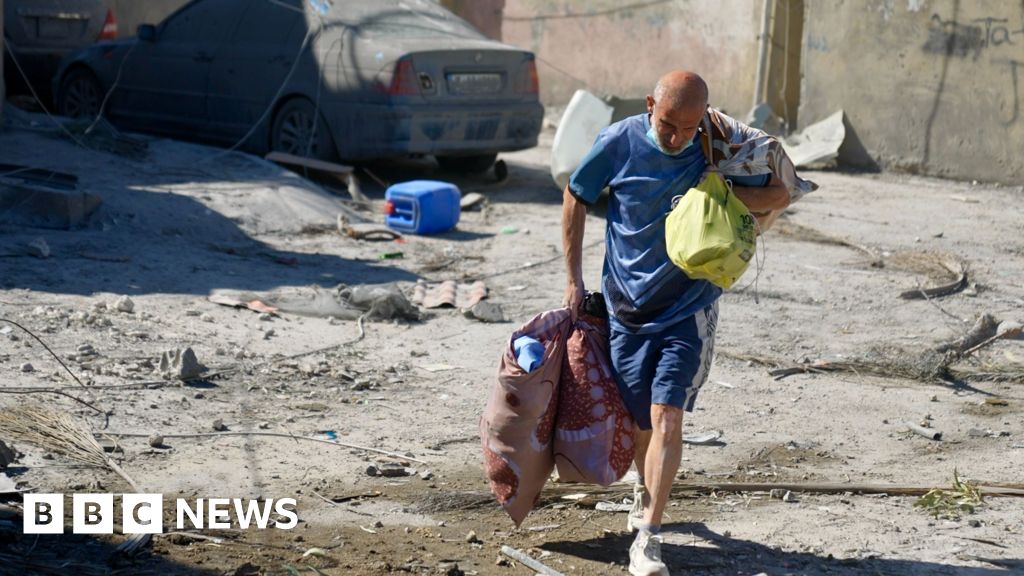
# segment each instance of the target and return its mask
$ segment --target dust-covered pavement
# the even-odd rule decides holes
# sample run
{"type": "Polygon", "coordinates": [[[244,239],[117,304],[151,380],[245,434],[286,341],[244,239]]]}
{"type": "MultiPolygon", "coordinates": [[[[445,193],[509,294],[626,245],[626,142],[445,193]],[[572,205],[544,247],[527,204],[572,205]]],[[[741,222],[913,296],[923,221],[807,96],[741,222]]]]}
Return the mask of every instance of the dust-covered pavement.
{"type": "MultiPolygon", "coordinates": [[[[407,237],[406,244],[355,241],[335,231],[336,204],[294,175],[237,154],[204,162],[215,150],[165,141],[151,141],[148,161],[136,162],[25,131],[0,135],[0,160],[78,173],[81,189],[103,196],[103,205],[83,230],[59,231],[3,226],[3,254],[42,237],[53,252],[49,258],[0,257],[0,314],[35,332],[84,382],[79,387],[34,339],[14,327],[0,335],[1,406],[42,402],[117,440],[119,464],[145,489],[166,498],[296,498],[300,524],[293,530],[213,530],[156,537],[151,551],[113,565],[126,574],[355,574],[430,573],[527,574],[528,568],[499,560],[503,543],[525,551],[564,574],[624,574],[630,536],[624,532],[625,515],[559,498],[591,487],[550,485],[539,509],[517,530],[489,496],[481,467],[476,424],[494,378],[502,346],[517,324],[560,303],[564,282],[560,243],[560,196],[547,174],[550,132],[534,150],[508,155],[509,180],[455,177],[416,163],[380,170],[389,181],[420,177],[449,179],[488,198],[486,209],[464,212],[457,231],[434,237],[407,237]],[[416,280],[483,278],[509,322],[487,325],[453,310],[427,310],[421,322],[366,322],[364,338],[355,322],[283,314],[277,318],[206,301],[212,289],[264,291],[393,282],[408,290],[416,280]],[[187,347],[209,368],[208,377],[181,385],[158,374],[161,353],[187,347]],[[12,388],[59,387],[110,414],[105,417],[64,396],[12,394],[12,388]],[[366,468],[404,461],[409,477],[370,476],[366,468]],[[230,431],[282,434],[176,438],[175,434],[212,433],[217,419],[230,431]],[[323,438],[404,455],[397,458],[287,436],[323,438]],[[146,442],[153,432],[166,437],[160,448],[146,442]],[[405,258],[381,260],[378,255],[395,250],[405,258]]],[[[982,483],[1019,483],[1024,465],[1024,341],[996,341],[942,372],[954,382],[935,379],[933,346],[963,336],[982,312],[1001,320],[1024,321],[1024,248],[1017,206],[1023,190],[907,177],[808,173],[822,188],[798,203],[765,239],[764,268],[756,284],[723,297],[714,368],[684,432],[721,430],[721,444],[685,447],[681,481],[849,484],[849,494],[796,493],[782,501],[764,492],[678,493],[669,505],[665,557],[674,574],[1006,574],[1024,562],[1024,500],[994,497],[959,520],[937,519],[913,506],[914,497],[854,494],[859,485],[951,487],[954,472],[982,483]],[[967,289],[934,299],[901,300],[900,292],[945,282],[925,252],[954,255],[969,266],[967,289]],[[845,362],[846,371],[809,370],[776,380],[763,362],[806,368],[821,360],[845,362]],[[939,442],[906,432],[903,422],[926,423],[943,434],[939,442]]],[[[2,573],[52,573],[109,573],[108,557],[123,536],[24,536],[17,524],[0,530],[2,573]]],[[[24,455],[7,473],[29,492],[131,492],[123,480],[103,469],[77,467],[51,450],[14,442],[24,455]]],[[[597,287],[603,255],[603,204],[588,217],[584,268],[588,286],[597,287]]],[[[619,503],[631,490],[623,484],[601,498],[619,503]]],[[[383,192],[363,181],[373,200],[383,192]]]]}

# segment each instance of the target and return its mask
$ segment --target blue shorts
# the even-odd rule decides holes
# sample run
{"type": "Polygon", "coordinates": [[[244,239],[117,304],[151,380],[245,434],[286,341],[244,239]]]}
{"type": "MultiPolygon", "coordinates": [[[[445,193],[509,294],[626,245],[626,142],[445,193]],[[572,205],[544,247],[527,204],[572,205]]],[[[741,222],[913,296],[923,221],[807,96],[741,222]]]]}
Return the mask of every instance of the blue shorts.
{"type": "Polygon", "coordinates": [[[652,404],[664,404],[692,412],[699,389],[706,380],[711,365],[715,332],[718,314],[718,305],[716,301],[690,317],[655,333],[637,334],[612,330],[609,341],[611,359],[620,392],[625,404],[640,429],[647,430],[652,428],[650,410],[652,404]]]}

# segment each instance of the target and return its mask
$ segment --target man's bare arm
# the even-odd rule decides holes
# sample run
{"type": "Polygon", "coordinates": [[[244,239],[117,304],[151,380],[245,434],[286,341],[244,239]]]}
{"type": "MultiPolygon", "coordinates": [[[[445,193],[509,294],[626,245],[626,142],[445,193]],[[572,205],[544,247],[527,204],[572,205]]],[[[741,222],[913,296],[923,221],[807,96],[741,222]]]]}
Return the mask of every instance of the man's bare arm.
{"type": "Polygon", "coordinates": [[[562,229],[563,249],[566,263],[567,283],[563,304],[569,308],[574,320],[577,316],[578,310],[584,295],[584,287],[582,269],[582,243],[584,235],[586,216],[586,206],[580,202],[572,195],[567,185],[563,192],[562,229]]]}
{"type": "Polygon", "coordinates": [[[750,212],[756,215],[771,211],[784,209],[790,205],[790,194],[788,190],[779,178],[773,174],[771,180],[766,187],[755,187],[733,186],[733,193],[740,199],[750,212]]]}

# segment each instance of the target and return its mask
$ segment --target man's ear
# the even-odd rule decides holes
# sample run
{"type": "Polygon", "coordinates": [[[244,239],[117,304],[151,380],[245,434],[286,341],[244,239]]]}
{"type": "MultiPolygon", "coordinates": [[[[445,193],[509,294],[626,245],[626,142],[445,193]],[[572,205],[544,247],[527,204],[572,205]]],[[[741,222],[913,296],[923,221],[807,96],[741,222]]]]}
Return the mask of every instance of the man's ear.
{"type": "Polygon", "coordinates": [[[649,114],[653,113],[653,107],[655,102],[653,97],[651,95],[647,95],[646,100],[647,110],[649,114]]]}

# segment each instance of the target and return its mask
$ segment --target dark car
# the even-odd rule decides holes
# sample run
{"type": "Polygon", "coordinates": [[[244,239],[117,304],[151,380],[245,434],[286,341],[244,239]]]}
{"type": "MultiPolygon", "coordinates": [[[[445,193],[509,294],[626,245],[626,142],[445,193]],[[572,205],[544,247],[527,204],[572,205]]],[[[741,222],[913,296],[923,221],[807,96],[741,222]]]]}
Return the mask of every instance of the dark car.
{"type": "Polygon", "coordinates": [[[45,103],[49,102],[51,82],[63,57],[73,51],[97,41],[116,38],[118,30],[116,18],[103,0],[4,0],[4,41],[7,48],[13,54],[29,81],[28,86],[6,50],[4,68],[5,81],[10,93],[27,93],[30,85],[45,103]]]}
{"type": "Polygon", "coordinates": [[[137,37],[93,46],[66,58],[56,82],[58,110],[68,116],[95,116],[103,96],[116,83],[104,113],[118,127],[228,144],[243,142],[245,148],[258,154],[272,149],[317,158],[362,159],[432,154],[447,168],[471,172],[487,170],[498,152],[534,147],[544,114],[539,99],[534,54],[491,40],[434,2],[422,0],[194,0],[156,26],[140,25],[137,37]]]}

